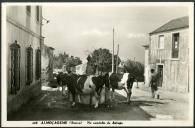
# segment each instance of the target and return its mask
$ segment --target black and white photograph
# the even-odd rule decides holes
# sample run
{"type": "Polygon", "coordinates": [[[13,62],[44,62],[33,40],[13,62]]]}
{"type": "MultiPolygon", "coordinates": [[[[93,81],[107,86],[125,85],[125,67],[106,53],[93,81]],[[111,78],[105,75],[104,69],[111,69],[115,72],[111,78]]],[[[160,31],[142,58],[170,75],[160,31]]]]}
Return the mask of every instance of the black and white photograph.
{"type": "Polygon", "coordinates": [[[194,11],[194,3],[190,2],[98,2],[61,2],[63,3],[47,2],[42,3],[34,2],[23,2],[19,3],[15,2],[4,2],[2,5],[1,17],[2,25],[1,34],[2,38],[1,59],[2,57],[1,88],[1,121],[3,127],[71,127],[79,126],[90,127],[97,126],[101,127],[144,126],[193,126],[194,118],[194,11]]]}

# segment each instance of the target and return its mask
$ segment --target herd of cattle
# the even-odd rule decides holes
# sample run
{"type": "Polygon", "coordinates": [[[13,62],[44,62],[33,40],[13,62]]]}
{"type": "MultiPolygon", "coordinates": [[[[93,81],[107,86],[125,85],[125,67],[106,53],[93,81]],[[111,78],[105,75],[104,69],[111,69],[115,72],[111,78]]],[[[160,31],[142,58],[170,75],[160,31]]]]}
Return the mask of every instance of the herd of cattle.
{"type": "MultiPolygon", "coordinates": [[[[86,95],[93,95],[97,98],[95,99],[99,99],[101,94],[101,90],[105,87],[111,95],[111,98],[108,100],[110,101],[114,100],[113,99],[115,89],[120,90],[124,89],[127,94],[127,102],[129,103],[132,92],[132,88],[135,78],[132,74],[128,73],[121,74],[117,73],[106,73],[103,75],[79,75],[72,73],[65,73],[61,72],[55,75],[58,85],[61,86],[62,86],[62,88],[66,87],[68,88],[68,92],[70,92],[72,97],[72,107],[74,107],[76,102],[76,96],[78,96],[79,103],[80,101],[80,96],[85,94],[86,95]]],[[[97,100],[94,107],[97,108],[99,103],[99,100],[97,100]]]]}

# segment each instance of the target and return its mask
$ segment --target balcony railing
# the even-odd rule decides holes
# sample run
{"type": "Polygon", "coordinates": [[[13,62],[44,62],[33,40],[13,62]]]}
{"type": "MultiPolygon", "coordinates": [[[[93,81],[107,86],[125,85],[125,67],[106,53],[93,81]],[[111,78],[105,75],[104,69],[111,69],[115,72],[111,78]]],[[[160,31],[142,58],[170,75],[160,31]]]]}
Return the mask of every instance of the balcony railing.
{"type": "Polygon", "coordinates": [[[165,60],[169,59],[171,54],[171,50],[165,49],[151,49],[150,52],[150,56],[149,54],[151,62],[155,62],[157,60],[165,60]]]}

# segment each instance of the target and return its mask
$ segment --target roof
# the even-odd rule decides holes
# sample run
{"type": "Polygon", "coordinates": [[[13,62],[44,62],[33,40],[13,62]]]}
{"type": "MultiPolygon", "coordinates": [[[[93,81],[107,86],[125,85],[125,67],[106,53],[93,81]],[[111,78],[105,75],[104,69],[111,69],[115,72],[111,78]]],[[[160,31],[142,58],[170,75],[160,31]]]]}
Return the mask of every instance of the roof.
{"type": "Polygon", "coordinates": [[[53,47],[47,47],[50,48],[51,50],[55,50],[54,49],[53,47]]]}
{"type": "Polygon", "coordinates": [[[174,19],[163,25],[152,32],[149,34],[156,34],[154,33],[164,32],[168,31],[182,28],[186,28],[189,27],[189,17],[187,16],[183,17],[182,17],[175,19],[174,19]]]}

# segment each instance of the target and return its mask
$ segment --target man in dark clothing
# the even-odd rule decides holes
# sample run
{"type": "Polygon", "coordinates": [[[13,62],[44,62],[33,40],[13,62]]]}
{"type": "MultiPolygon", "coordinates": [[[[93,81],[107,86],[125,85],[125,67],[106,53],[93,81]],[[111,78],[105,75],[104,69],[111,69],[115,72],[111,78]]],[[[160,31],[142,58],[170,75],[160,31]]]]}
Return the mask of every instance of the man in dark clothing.
{"type": "MultiPolygon", "coordinates": [[[[156,93],[158,89],[158,83],[157,85],[158,79],[158,74],[154,72],[156,71],[153,69],[151,69],[151,78],[150,83],[152,95],[152,98],[155,98],[156,93]]],[[[156,97],[159,98],[159,95],[156,97]]]]}

